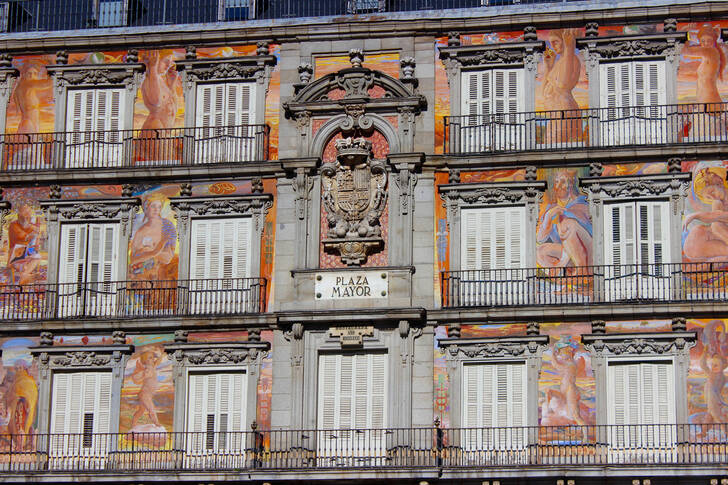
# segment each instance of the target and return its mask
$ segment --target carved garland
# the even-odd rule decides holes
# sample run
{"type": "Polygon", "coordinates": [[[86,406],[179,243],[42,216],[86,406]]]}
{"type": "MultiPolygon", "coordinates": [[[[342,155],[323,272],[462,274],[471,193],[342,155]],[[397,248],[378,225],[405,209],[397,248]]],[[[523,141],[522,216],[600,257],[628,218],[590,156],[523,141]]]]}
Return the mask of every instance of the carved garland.
{"type": "Polygon", "coordinates": [[[548,343],[548,336],[527,336],[523,337],[463,339],[439,339],[439,345],[447,350],[448,359],[452,360],[464,357],[470,359],[504,357],[538,357],[548,343]]]}
{"type": "Polygon", "coordinates": [[[57,90],[70,86],[93,86],[98,87],[123,85],[128,89],[134,89],[139,83],[146,68],[144,63],[116,63],[112,64],[80,64],[66,65],[62,64],[50,65],[46,67],[49,74],[54,80],[57,90]]]}
{"type": "Polygon", "coordinates": [[[596,334],[582,336],[582,340],[589,351],[599,355],[646,355],[679,353],[690,349],[696,342],[696,332],[674,332],[663,334],[625,335],[618,335],[608,336],[596,334]]]}
{"type": "Polygon", "coordinates": [[[37,355],[41,370],[45,371],[54,368],[114,368],[123,364],[124,357],[130,355],[133,351],[134,346],[126,345],[112,345],[114,346],[89,348],[67,347],[55,347],[43,346],[31,348],[31,353],[37,355]]]}
{"type": "Polygon", "coordinates": [[[90,199],[85,201],[73,200],[46,200],[40,201],[41,208],[48,210],[48,221],[73,222],[107,220],[120,220],[122,236],[126,236],[132,215],[141,204],[141,199],[134,197],[124,197],[117,199],[90,199]]]}
{"type": "Polygon", "coordinates": [[[546,182],[542,181],[529,181],[531,182],[501,183],[449,184],[439,186],[439,190],[443,197],[443,206],[449,210],[448,219],[452,220],[462,204],[470,206],[487,205],[525,205],[528,209],[530,217],[534,216],[541,199],[546,188],[546,182]]]}
{"type": "Polygon", "coordinates": [[[183,196],[170,198],[170,204],[174,210],[175,216],[181,224],[181,230],[186,230],[191,212],[198,216],[253,215],[254,230],[259,231],[262,226],[263,219],[273,204],[272,194],[255,194],[257,195],[237,196],[202,197],[194,197],[183,196]]]}
{"type": "Polygon", "coordinates": [[[204,344],[190,343],[176,343],[165,346],[165,351],[172,354],[177,365],[190,365],[195,366],[236,364],[257,362],[266,355],[269,345],[265,342],[238,342],[236,343],[204,344]]]}
{"type": "Polygon", "coordinates": [[[188,59],[176,61],[177,69],[184,74],[186,82],[207,81],[252,80],[263,80],[276,62],[276,57],[268,55],[246,56],[222,59],[188,59]]]}

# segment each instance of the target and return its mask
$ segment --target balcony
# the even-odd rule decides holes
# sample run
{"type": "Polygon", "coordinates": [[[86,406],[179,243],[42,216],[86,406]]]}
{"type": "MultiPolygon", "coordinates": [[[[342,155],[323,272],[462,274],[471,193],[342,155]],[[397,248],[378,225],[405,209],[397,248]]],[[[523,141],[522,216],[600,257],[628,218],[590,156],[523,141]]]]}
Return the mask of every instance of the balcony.
{"type": "Polygon", "coordinates": [[[230,315],[266,312],[267,279],[262,278],[228,278],[222,279],[151,281],[130,281],[21,285],[0,285],[0,321],[27,321],[78,318],[116,319],[121,318],[148,318],[178,316],[207,316],[230,315]]]}
{"type": "Polygon", "coordinates": [[[675,144],[682,145],[728,143],[728,103],[711,104],[686,104],[613,108],[596,108],[562,111],[544,111],[502,114],[453,116],[445,118],[444,153],[452,155],[463,154],[563,150],[582,150],[590,148],[604,148],[675,144]]]}
{"type": "Polygon", "coordinates": [[[728,424],[647,424],[643,425],[601,425],[493,428],[419,428],[218,432],[129,433],[113,434],[84,433],[72,434],[0,435],[0,472],[46,472],[205,471],[310,471],[330,469],[374,470],[427,469],[470,471],[486,468],[517,468],[525,473],[530,468],[585,466],[609,466],[613,474],[618,466],[651,465],[671,466],[692,465],[724,466],[728,459],[728,424]]]}
{"type": "Polygon", "coordinates": [[[546,305],[562,305],[627,302],[675,302],[726,301],[728,297],[728,263],[680,263],[609,265],[562,268],[532,268],[452,271],[441,273],[442,308],[546,305]]]}
{"type": "Polygon", "coordinates": [[[0,135],[0,143],[2,158],[1,170],[5,172],[19,172],[51,170],[97,169],[135,167],[175,167],[263,161],[268,160],[269,127],[265,125],[239,125],[234,126],[80,132],[67,132],[0,135]]]}
{"type": "Polygon", "coordinates": [[[97,28],[126,27],[240,21],[251,19],[280,19],[300,17],[337,16],[389,12],[432,10],[562,2],[563,0],[322,0],[312,1],[290,0],[5,0],[0,2],[0,29],[9,32],[51,31],[97,28]]]}

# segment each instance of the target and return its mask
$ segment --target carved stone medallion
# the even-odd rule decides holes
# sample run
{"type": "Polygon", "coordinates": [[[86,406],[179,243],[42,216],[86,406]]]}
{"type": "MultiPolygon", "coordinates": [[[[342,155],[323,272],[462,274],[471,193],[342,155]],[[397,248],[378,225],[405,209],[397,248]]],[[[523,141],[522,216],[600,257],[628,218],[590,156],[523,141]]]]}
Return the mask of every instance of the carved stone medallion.
{"type": "Polygon", "coordinates": [[[383,161],[372,160],[372,143],[362,138],[348,138],[336,141],[337,161],[325,163],[321,169],[323,192],[323,203],[328,213],[327,220],[329,230],[323,242],[325,251],[340,255],[343,262],[348,265],[360,265],[364,263],[368,255],[381,250],[384,242],[381,236],[380,217],[386,204],[387,196],[386,188],[387,182],[386,168],[383,161]]]}

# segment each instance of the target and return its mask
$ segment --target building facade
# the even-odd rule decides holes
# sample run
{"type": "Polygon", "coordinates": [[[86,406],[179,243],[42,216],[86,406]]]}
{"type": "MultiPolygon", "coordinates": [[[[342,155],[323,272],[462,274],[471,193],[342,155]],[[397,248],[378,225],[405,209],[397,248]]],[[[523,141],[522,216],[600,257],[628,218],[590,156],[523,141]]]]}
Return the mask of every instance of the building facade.
{"type": "Polygon", "coordinates": [[[0,475],[5,482],[220,482],[246,480],[261,483],[328,482],[509,485],[517,483],[679,483],[728,485],[728,160],[727,62],[728,2],[661,0],[619,4],[597,1],[511,3],[451,0],[281,2],[245,1],[183,2],[98,1],[42,2],[0,2],[0,187],[0,475]]]}

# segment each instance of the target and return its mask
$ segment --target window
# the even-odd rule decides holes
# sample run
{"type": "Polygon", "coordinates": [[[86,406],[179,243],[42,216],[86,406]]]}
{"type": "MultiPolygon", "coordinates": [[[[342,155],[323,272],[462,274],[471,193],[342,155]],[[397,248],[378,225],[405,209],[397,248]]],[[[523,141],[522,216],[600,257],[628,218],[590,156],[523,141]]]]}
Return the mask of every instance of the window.
{"type": "Polygon", "coordinates": [[[227,371],[214,373],[190,373],[188,384],[188,420],[187,431],[192,433],[189,437],[190,448],[189,452],[196,453],[214,452],[218,450],[239,451],[244,450],[246,425],[245,423],[246,375],[245,371],[227,371]]]}
{"type": "Polygon", "coordinates": [[[670,271],[666,270],[664,263],[669,263],[670,259],[669,211],[668,202],[645,201],[621,203],[605,205],[605,265],[605,282],[606,298],[611,299],[654,298],[670,298],[670,271]]]}
{"type": "Polygon", "coordinates": [[[519,113],[524,111],[523,91],[524,75],[523,68],[513,68],[509,69],[491,69],[479,71],[466,71],[462,73],[462,116],[461,138],[462,150],[466,152],[477,152],[487,150],[502,150],[522,147],[524,132],[524,121],[519,113]]]}
{"type": "Polygon", "coordinates": [[[241,311],[257,303],[257,293],[246,278],[250,277],[251,217],[229,218],[193,220],[191,228],[190,276],[190,308],[193,313],[211,313],[241,311]]]}
{"type": "Polygon", "coordinates": [[[9,14],[10,6],[9,2],[0,2],[0,32],[7,32],[9,29],[9,14]]]}
{"type": "Polygon", "coordinates": [[[675,440],[675,432],[671,425],[675,423],[674,377],[672,363],[667,361],[658,361],[654,362],[610,362],[608,369],[609,373],[610,403],[610,442],[613,448],[638,448],[671,445],[675,440]]]}
{"type": "Polygon", "coordinates": [[[319,356],[318,381],[318,428],[324,430],[358,430],[353,432],[323,432],[319,440],[319,454],[323,456],[334,454],[338,456],[382,456],[385,450],[384,435],[383,429],[387,423],[387,355],[383,353],[361,353],[359,354],[325,354],[319,356]]]}
{"type": "Polygon", "coordinates": [[[251,6],[252,0],[220,0],[219,13],[219,20],[226,20],[230,21],[237,20],[244,20],[248,19],[251,13],[251,6]]]}
{"type": "Polygon", "coordinates": [[[66,168],[87,168],[103,166],[107,167],[120,166],[123,160],[122,153],[122,146],[123,136],[119,130],[125,126],[124,121],[125,113],[122,105],[123,89],[110,88],[101,89],[69,90],[67,96],[68,101],[66,125],[66,162],[66,168]]]}
{"type": "Polygon", "coordinates": [[[249,161],[256,159],[256,127],[252,126],[255,122],[255,82],[235,83],[199,84],[197,88],[196,119],[197,132],[196,149],[196,164],[249,161]]]}
{"type": "Polygon", "coordinates": [[[61,229],[58,300],[59,304],[59,315],[70,316],[83,314],[102,315],[112,314],[115,306],[117,288],[115,282],[118,264],[118,251],[119,223],[90,223],[88,224],[62,224],[61,229]]]}
{"type": "Polygon", "coordinates": [[[464,435],[463,439],[466,449],[518,449],[524,447],[526,443],[524,429],[526,422],[526,370],[524,362],[511,363],[464,364],[463,369],[463,417],[464,435]]]}
{"type": "Polygon", "coordinates": [[[98,5],[98,12],[97,25],[100,27],[107,27],[122,26],[126,25],[125,17],[127,0],[99,0],[98,5]]]}
{"type": "Polygon", "coordinates": [[[351,0],[349,9],[351,13],[367,13],[380,11],[380,0],[351,0]]]}
{"type": "Polygon", "coordinates": [[[603,145],[654,143],[665,141],[665,120],[666,114],[663,107],[666,103],[665,82],[665,61],[633,61],[635,62],[609,63],[600,65],[600,78],[601,108],[609,108],[602,112],[601,134],[603,145]]]}
{"type": "Polygon", "coordinates": [[[461,302],[472,305],[482,304],[486,305],[512,303],[519,301],[525,296],[525,276],[522,270],[525,257],[525,207],[500,207],[469,209],[463,209],[461,213],[461,269],[464,270],[460,282],[460,292],[461,302]]]}
{"type": "Polygon", "coordinates": [[[77,373],[54,373],[51,406],[51,456],[68,456],[72,457],[88,455],[99,458],[106,455],[112,440],[110,436],[111,392],[112,372],[79,372],[77,373]]]}

